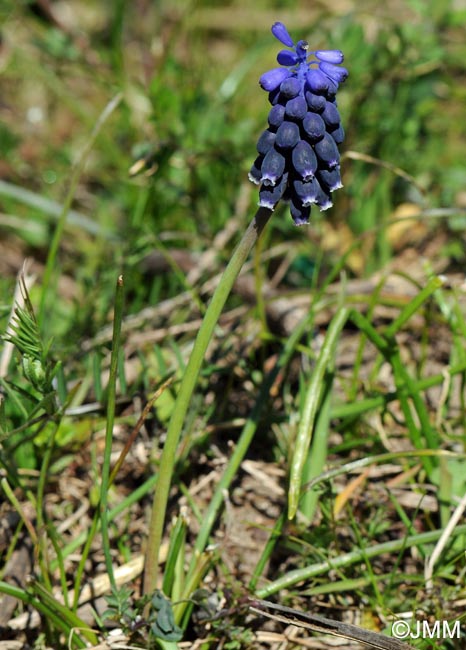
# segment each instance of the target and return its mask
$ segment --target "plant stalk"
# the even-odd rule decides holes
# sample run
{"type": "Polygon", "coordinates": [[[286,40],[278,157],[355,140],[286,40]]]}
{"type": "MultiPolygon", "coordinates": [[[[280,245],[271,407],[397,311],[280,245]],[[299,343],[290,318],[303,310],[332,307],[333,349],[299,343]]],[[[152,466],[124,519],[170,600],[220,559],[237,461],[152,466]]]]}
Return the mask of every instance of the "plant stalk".
{"type": "Polygon", "coordinates": [[[184,373],[168,427],[166,439],[161,458],[150,522],[148,544],[145,557],[144,594],[151,594],[157,587],[159,552],[163,533],[167,504],[175,463],[176,452],[186,415],[208,346],[226,301],[237,277],[250,252],[271,216],[271,210],[259,208],[234,252],[224,272],[207,309],[184,373]]]}

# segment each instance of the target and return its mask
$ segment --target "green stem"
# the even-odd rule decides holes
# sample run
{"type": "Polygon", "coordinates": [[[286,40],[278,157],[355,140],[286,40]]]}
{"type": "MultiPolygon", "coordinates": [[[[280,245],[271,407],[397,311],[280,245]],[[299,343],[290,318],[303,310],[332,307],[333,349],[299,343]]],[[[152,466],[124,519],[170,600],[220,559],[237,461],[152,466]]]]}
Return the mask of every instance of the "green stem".
{"type": "Polygon", "coordinates": [[[179,391],[169,424],[166,439],[161,458],[158,478],[153,503],[145,562],[144,593],[149,594],[155,590],[157,585],[158,560],[164,525],[167,503],[175,462],[176,452],[184,421],[206,352],[224,305],[238,275],[252,248],[271,216],[271,210],[260,208],[245,232],[221,278],[206,312],[180,385],[179,391]]]}
{"type": "Polygon", "coordinates": [[[384,334],[387,339],[395,336],[403,326],[420,308],[432,295],[437,290],[443,285],[443,280],[438,276],[434,276],[429,281],[425,287],[406,305],[399,315],[385,330],[384,334]]]}
{"type": "MultiPolygon", "coordinates": [[[[389,403],[398,399],[398,392],[391,392],[368,398],[356,402],[346,403],[337,403],[332,408],[331,417],[334,419],[341,419],[351,417],[356,417],[366,412],[382,407],[386,407],[389,403]]],[[[418,393],[434,386],[442,384],[445,380],[445,374],[440,373],[419,380],[415,380],[413,384],[413,391],[418,393]]],[[[464,361],[456,365],[447,369],[447,377],[450,378],[466,372],[466,363],[464,361]]]]}
{"type": "Polygon", "coordinates": [[[59,603],[44,589],[39,584],[35,583],[34,587],[38,592],[37,596],[15,585],[0,581],[0,594],[6,594],[22,602],[26,605],[31,606],[43,615],[45,619],[51,622],[66,635],[69,640],[71,639],[70,634],[73,630],[72,641],[69,641],[69,647],[76,646],[79,648],[83,648],[87,647],[85,639],[94,645],[97,643],[97,636],[90,627],[79,618],[65,607],[59,603]]]}
{"type": "Polygon", "coordinates": [[[90,553],[92,543],[97,532],[100,520],[99,516],[100,510],[96,508],[90,528],[86,531],[87,535],[84,547],[80,555],[80,559],[75,574],[73,583],[74,593],[73,604],[72,606],[73,612],[76,612],[79,604],[79,598],[85,566],[90,553]]]}
{"type": "Polygon", "coordinates": [[[15,510],[20,516],[23,523],[27,529],[29,533],[33,545],[38,545],[38,536],[34,527],[32,523],[28,517],[27,517],[23,507],[14,492],[11,488],[6,478],[5,477],[0,480],[0,485],[5,494],[13,506],[15,510]]]}
{"type": "MultiPolygon", "coordinates": [[[[434,449],[438,447],[437,435],[430,423],[429,416],[416,388],[416,382],[410,376],[403,363],[394,337],[397,330],[391,327],[387,330],[389,334],[380,335],[364,316],[352,309],[350,317],[358,327],[374,344],[392,368],[396,389],[396,394],[402,409],[411,440],[416,448],[423,449],[423,435],[428,447],[434,449]],[[412,401],[420,423],[420,427],[416,424],[408,397],[412,401]]],[[[424,301],[439,285],[439,280],[434,278],[422,293],[424,301]]],[[[411,305],[397,320],[397,328],[401,326],[413,313],[411,305]]],[[[433,468],[432,459],[424,458],[423,464],[429,477],[433,468]]],[[[416,309],[420,304],[419,300],[416,300],[416,309]]]]}
{"type": "Polygon", "coordinates": [[[368,456],[338,466],[323,472],[318,476],[312,479],[303,489],[310,490],[324,482],[340,476],[347,475],[351,472],[355,471],[359,471],[364,468],[380,463],[387,463],[397,459],[407,460],[409,458],[422,458],[426,457],[439,458],[465,458],[465,454],[438,449],[434,450],[425,449],[419,450],[405,450],[397,452],[388,452],[376,455],[368,456]]]}
{"type": "Polygon", "coordinates": [[[50,464],[55,445],[55,440],[58,429],[59,422],[53,422],[53,430],[50,435],[42,461],[37,488],[36,507],[36,524],[38,539],[38,558],[41,569],[41,577],[48,590],[52,592],[52,584],[50,574],[50,565],[48,553],[48,549],[46,527],[45,521],[46,517],[44,500],[50,464]]]}
{"type": "Polygon", "coordinates": [[[116,591],[116,584],[114,576],[110,547],[110,542],[108,528],[108,498],[110,467],[116,399],[116,387],[118,371],[118,362],[120,347],[120,337],[123,312],[123,302],[124,298],[123,277],[119,276],[116,287],[115,302],[113,325],[112,348],[107,396],[106,432],[100,497],[100,510],[102,543],[107,571],[112,589],[112,593],[116,591]]]}
{"type": "MultiPolygon", "coordinates": [[[[315,576],[321,576],[329,572],[356,564],[368,559],[388,554],[400,552],[412,547],[435,543],[444,532],[444,528],[417,534],[382,543],[340,555],[329,560],[317,563],[303,568],[291,570],[281,577],[255,593],[258,598],[267,598],[271,595],[290,588],[315,576]]],[[[459,525],[452,532],[451,538],[466,534],[466,525],[459,525]]]]}
{"type": "Polygon", "coordinates": [[[282,535],[285,524],[287,520],[287,513],[284,509],[276,521],[254,570],[252,577],[249,583],[248,588],[251,593],[255,593],[257,582],[264,574],[265,568],[272,555],[279,540],[282,535]]]}

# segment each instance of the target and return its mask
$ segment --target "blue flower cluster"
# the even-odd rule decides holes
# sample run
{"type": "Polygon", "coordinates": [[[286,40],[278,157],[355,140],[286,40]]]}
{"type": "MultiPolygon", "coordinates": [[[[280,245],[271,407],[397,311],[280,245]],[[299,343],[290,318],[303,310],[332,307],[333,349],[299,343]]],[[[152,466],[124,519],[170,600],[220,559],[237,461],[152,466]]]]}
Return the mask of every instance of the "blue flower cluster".
{"type": "Polygon", "coordinates": [[[338,50],[321,50],[310,52],[308,43],[302,40],[294,43],[284,25],[277,21],[272,27],[272,33],[277,39],[291,50],[281,50],[277,56],[278,63],[284,67],[275,68],[263,74],[259,82],[262,88],[269,92],[269,100],[272,105],[268,118],[269,127],[260,136],[257,145],[258,155],[249,173],[249,179],[259,185],[260,206],[273,210],[280,199],[289,200],[291,215],[296,225],[309,224],[311,205],[315,204],[323,211],[332,206],[331,193],[341,187],[339,145],[345,138],[335,97],[339,86],[348,76],[348,71],[339,65],[343,62],[343,53],[338,50]],[[311,55],[314,59],[308,60],[311,55]]]}

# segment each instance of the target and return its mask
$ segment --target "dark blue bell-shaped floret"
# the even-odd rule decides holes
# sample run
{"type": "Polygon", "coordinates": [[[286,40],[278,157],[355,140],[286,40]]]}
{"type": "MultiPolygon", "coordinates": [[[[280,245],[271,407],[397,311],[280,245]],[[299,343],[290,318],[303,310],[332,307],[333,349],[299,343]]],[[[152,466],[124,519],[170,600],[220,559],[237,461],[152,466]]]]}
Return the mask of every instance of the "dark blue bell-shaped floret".
{"type": "Polygon", "coordinates": [[[324,110],[321,115],[326,124],[330,129],[335,128],[339,126],[341,120],[339,112],[337,108],[333,102],[328,102],[327,100],[324,110]]]}
{"type": "Polygon", "coordinates": [[[302,122],[302,128],[305,133],[307,138],[310,143],[315,143],[323,138],[326,131],[326,126],[324,121],[318,113],[308,112],[302,122]]]}
{"type": "Polygon", "coordinates": [[[277,129],[283,121],[285,117],[285,106],[280,104],[276,104],[276,105],[272,107],[269,113],[268,118],[268,122],[271,128],[277,129]]]}
{"type": "Polygon", "coordinates": [[[291,201],[295,197],[300,200],[303,206],[310,206],[314,203],[316,203],[318,197],[321,189],[318,182],[315,177],[308,181],[305,181],[297,179],[293,181],[290,195],[291,201]]]}
{"type": "Polygon", "coordinates": [[[281,67],[270,70],[261,76],[260,84],[268,93],[269,101],[272,106],[268,116],[269,128],[262,132],[257,145],[259,154],[249,172],[249,179],[259,185],[259,205],[272,210],[281,199],[289,202],[291,215],[296,226],[309,222],[311,207],[314,203],[323,211],[332,205],[331,194],[342,186],[339,166],[340,156],[337,145],[343,141],[344,135],[336,100],[336,94],[340,85],[348,76],[347,70],[340,66],[344,58],[341,50],[323,50],[311,51],[307,42],[302,40],[295,43],[282,23],[276,22],[272,28],[273,35],[287,48],[279,51],[277,60],[281,67]]]}
{"type": "Polygon", "coordinates": [[[343,187],[341,180],[340,172],[340,168],[337,167],[332,170],[319,169],[316,176],[323,190],[330,193],[334,191],[343,187]]]}
{"type": "Polygon", "coordinates": [[[272,106],[274,106],[279,103],[279,102],[281,98],[280,88],[278,86],[276,89],[270,92],[269,91],[268,97],[269,101],[272,106]]]}
{"type": "Polygon", "coordinates": [[[300,93],[302,89],[302,83],[295,77],[289,77],[282,82],[280,86],[280,93],[283,98],[288,100],[297,97],[300,93]]]}
{"type": "Polygon", "coordinates": [[[332,131],[330,131],[330,134],[336,143],[337,144],[341,144],[344,140],[345,136],[345,132],[343,127],[340,125],[339,127],[332,131]]]}
{"type": "Polygon", "coordinates": [[[297,196],[293,196],[290,201],[290,212],[293,219],[295,225],[297,226],[309,224],[310,220],[310,214],[311,210],[310,206],[303,206],[301,202],[297,196]]]}
{"type": "Polygon", "coordinates": [[[307,112],[308,107],[306,101],[303,96],[299,96],[289,100],[286,104],[285,109],[287,117],[299,121],[303,119],[307,112]]]}
{"type": "Polygon", "coordinates": [[[292,198],[294,194],[302,203],[304,207],[316,204],[320,209],[322,211],[330,208],[333,204],[330,197],[330,193],[323,188],[315,176],[311,181],[306,182],[295,180],[293,184],[292,198]]]}
{"type": "Polygon", "coordinates": [[[313,146],[316,154],[324,168],[332,169],[338,165],[340,160],[339,152],[335,141],[329,133],[325,133],[324,137],[313,146]]]}
{"type": "Polygon", "coordinates": [[[258,186],[260,184],[262,176],[262,170],[261,172],[262,163],[265,156],[259,155],[255,160],[249,171],[248,176],[249,180],[258,186]]]}
{"type": "Polygon", "coordinates": [[[292,152],[292,161],[294,169],[301,178],[306,181],[312,179],[317,169],[318,164],[316,156],[313,149],[309,143],[304,140],[300,140],[294,148],[292,152]]]}
{"type": "Polygon", "coordinates": [[[308,106],[310,111],[320,113],[325,109],[326,103],[326,99],[324,95],[315,94],[310,91],[306,91],[305,96],[308,106]]]}
{"type": "Polygon", "coordinates": [[[274,186],[282,176],[285,170],[285,159],[283,155],[278,152],[275,148],[271,148],[266,154],[262,163],[261,172],[262,170],[261,182],[267,185],[274,186]]]}
{"type": "Polygon", "coordinates": [[[296,123],[288,121],[283,121],[277,130],[275,142],[275,146],[281,150],[293,149],[299,141],[300,137],[300,131],[298,126],[296,123]]]}
{"type": "Polygon", "coordinates": [[[259,154],[265,155],[273,146],[276,138],[276,133],[268,129],[261,134],[258,140],[256,147],[259,154]]]}
{"type": "Polygon", "coordinates": [[[333,203],[327,194],[325,194],[322,189],[321,191],[321,195],[316,202],[316,205],[319,207],[320,211],[325,211],[332,207],[333,203]]]}
{"type": "Polygon", "coordinates": [[[288,178],[288,173],[285,173],[274,186],[268,186],[264,184],[260,189],[259,194],[259,206],[273,210],[276,205],[283,196],[287,186],[288,178]]]}
{"type": "Polygon", "coordinates": [[[315,204],[319,207],[320,211],[324,211],[332,207],[333,203],[330,196],[330,193],[324,189],[316,179],[317,186],[318,186],[316,199],[315,204]]]}

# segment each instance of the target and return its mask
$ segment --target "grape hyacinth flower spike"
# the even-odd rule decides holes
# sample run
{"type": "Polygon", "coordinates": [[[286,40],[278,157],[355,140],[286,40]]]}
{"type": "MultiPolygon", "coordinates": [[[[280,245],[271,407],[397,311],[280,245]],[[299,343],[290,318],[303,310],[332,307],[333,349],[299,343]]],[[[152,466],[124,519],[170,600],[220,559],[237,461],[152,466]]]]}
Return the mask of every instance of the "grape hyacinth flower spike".
{"type": "Polygon", "coordinates": [[[301,40],[295,44],[284,25],[277,21],[272,27],[272,33],[279,41],[290,49],[280,51],[276,57],[280,66],[264,73],[259,80],[260,86],[269,93],[269,100],[272,106],[268,118],[268,127],[260,136],[257,145],[258,155],[249,173],[249,179],[259,185],[259,206],[273,210],[280,199],[289,201],[291,215],[296,225],[308,224],[312,204],[316,204],[323,211],[332,206],[331,192],[342,187],[340,172],[340,157],[338,146],[344,140],[344,131],[337,106],[336,95],[340,83],[346,80],[349,72],[340,65],[343,61],[343,53],[339,50],[325,50],[309,51],[308,42],[301,40]]]}

